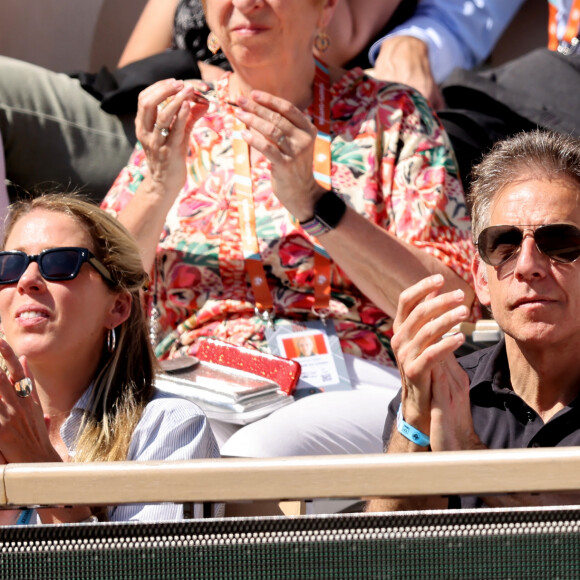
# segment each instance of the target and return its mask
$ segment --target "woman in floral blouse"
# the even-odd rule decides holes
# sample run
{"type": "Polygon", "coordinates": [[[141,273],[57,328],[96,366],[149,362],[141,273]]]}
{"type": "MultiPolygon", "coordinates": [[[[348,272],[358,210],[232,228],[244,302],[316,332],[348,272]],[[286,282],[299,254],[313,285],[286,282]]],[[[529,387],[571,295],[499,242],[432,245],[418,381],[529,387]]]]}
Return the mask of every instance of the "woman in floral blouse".
{"type": "Polygon", "coordinates": [[[428,274],[441,273],[446,287],[462,289],[467,305],[473,304],[469,267],[473,251],[468,213],[449,142],[423,97],[405,86],[376,81],[357,69],[346,71],[316,63],[312,54],[315,41],[318,49],[337,0],[207,0],[205,8],[214,43],[222,48],[234,70],[212,86],[201,81],[186,83],[170,79],[151,86],[141,94],[136,126],[140,143],[104,201],[104,208],[116,213],[137,239],[154,281],[148,295],[150,307],[159,317],[155,320],[158,357],[195,354],[202,337],[213,337],[267,351],[265,309],[273,319],[310,323],[323,311],[333,323],[341,345],[353,390],[309,396],[235,433],[222,448],[223,454],[252,456],[337,452],[379,452],[387,404],[399,385],[389,344],[392,322],[400,291],[428,274]],[[271,302],[267,307],[250,280],[248,262],[261,266],[271,302]],[[330,297],[320,310],[320,257],[329,259],[330,297]],[[324,171],[324,141],[330,141],[331,162],[324,171]],[[195,97],[195,91],[202,93],[207,102],[195,97]]]}

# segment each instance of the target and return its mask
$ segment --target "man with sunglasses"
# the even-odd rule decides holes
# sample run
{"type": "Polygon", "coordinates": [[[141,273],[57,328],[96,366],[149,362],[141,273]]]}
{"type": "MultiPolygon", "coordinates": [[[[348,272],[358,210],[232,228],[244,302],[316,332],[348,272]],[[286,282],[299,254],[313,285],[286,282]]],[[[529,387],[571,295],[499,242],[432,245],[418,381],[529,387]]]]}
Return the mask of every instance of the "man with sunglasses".
{"type": "MultiPolygon", "coordinates": [[[[479,250],[472,267],[477,297],[491,312],[505,336],[498,344],[456,360],[454,352],[466,339],[461,333],[450,333],[452,328],[470,316],[461,290],[441,294],[441,276],[431,276],[410,287],[401,295],[392,343],[402,376],[402,390],[390,405],[384,435],[387,453],[563,446],[580,446],[580,225],[580,139],[535,130],[497,144],[475,170],[471,193],[474,239],[479,250]]],[[[577,497],[559,494],[519,495],[503,496],[373,500],[369,505],[370,511],[472,507],[490,507],[578,503],[577,497]]]]}

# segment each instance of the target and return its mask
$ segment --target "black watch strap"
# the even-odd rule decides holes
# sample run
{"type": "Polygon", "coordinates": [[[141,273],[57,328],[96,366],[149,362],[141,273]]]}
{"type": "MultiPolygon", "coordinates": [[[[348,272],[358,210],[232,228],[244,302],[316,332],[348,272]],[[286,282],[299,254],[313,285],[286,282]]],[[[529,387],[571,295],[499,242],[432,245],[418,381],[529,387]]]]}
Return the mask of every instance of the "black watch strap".
{"type": "Polygon", "coordinates": [[[338,225],[345,213],[347,207],[345,202],[338,195],[333,189],[325,192],[317,201],[314,208],[314,215],[311,219],[299,222],[303,229],[312,236],[317,237],[330,231],[338,225]]]}

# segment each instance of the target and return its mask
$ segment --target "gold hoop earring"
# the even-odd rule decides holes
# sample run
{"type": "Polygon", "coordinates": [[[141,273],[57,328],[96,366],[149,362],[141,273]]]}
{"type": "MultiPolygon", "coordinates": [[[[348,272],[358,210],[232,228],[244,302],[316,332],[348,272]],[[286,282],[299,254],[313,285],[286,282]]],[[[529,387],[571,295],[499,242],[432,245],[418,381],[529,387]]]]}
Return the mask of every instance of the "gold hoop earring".
{"type": "Polygon", "coordinates": [[[207,46],[211,53],[215,55],[220,49],[220,43],[216,35],[212,32],[209,33],[207,40],[207,46]]]}
{"type": "Polygon", "coordinates": [[[314,46],[317,51],[322,54],[326,52],[330,46],[331,42],[330,38],[327,33],[323,30],[319,30],[316,34],[314,42],[314,46]]]}

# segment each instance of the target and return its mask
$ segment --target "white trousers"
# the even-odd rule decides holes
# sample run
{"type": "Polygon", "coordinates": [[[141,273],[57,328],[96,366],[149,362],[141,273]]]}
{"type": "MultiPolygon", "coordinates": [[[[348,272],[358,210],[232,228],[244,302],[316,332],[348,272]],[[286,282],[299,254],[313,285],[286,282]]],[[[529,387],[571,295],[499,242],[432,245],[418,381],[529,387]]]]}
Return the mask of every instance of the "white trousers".
{"type": "Polygon", "coordinates": [[[397,370],[384,367],[374,363],[346,355],[347,368],[354,388],[349,391],[339,391],[310,395],[278,410],[267,417],[243,427],[210,421],[223,456],[260,457],[365,453],[381,453],[383,449],[382,436],[388,405],[400,388],[400,376],[397,370]]]}

